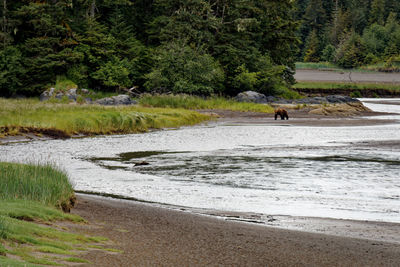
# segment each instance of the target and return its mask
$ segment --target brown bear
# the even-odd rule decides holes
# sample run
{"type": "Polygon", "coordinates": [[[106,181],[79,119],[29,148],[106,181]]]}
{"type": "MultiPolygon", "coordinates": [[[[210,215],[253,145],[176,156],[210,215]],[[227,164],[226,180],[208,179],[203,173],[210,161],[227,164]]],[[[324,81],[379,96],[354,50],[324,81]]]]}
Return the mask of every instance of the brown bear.
{"type": "Polygon", "coordinates": [[[275,120],[277,120],[278,114],[281,118],[281,120],[284,120],[286,118],[288,121],[289,119],[288,112],[284,109],[279,108],[275,110],[275,120]]]}

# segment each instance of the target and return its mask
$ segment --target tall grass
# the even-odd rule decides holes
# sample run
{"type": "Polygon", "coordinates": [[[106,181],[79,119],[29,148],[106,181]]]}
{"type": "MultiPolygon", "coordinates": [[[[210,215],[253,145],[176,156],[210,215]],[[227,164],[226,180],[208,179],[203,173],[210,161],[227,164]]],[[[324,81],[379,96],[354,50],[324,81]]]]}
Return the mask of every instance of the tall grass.
{"type": "Polygon", "coordinates": [[[221,97],[217,97],[203,98],[195,96],[185,95],[146,95],[139,98],[139,103],[144,106],[152,107],[175,108],[180,108],[196,110],[212,109],[216,109],[238,111],[244,111],[259,112],[272,113],[273,109],[270,105],[251,103],[243,102],[239,102],[229,99],[221,97]]]}
{"type": "Polygon", "coordinates": [[[12,99],[0,99],[0,135],[10,135],[28,132],[46,133],[46,129],[58,130],[68,136],[76,134],[103,134],[144,132],[152,128],[177,127],[185,125],[194,125],[210,118],[207,116],[193,111],[183,110],[177,110],[131,106],[112,106],[86,105],[46,103],[33,99],[16,100],[12,99]]]}
{"type": "Polygon", "coordinates": [[[27,165],[11,163],[0,163],[0,200],[12,200],[17,199],[35,201],[46,205],[50,205],[60,207],[65,203],[69,203],[70,198],[75,194],[66,174],[59,170],[55,169],[49,165],[27,165]]]}
{"type": "MultiPolygon", "coordinates": [[[[75,255],[77,250],[86,250],[93,244],[102,245],[106,238],[84,236],[63,231],[50,227],[53,220],[67,220],[73,222],[85,222],[82,218],[76,215],[67,214],[56,208],[68,201],[75,194],[66,174],[50,165],[27,165],[11,163],[0,163],[0,266],[35,266],[31,264],[50,265],[59,265],[67,259],[62,255],[75,255]],[[46,222],[46,228],[33,222],[35,221],[46,222]],[[11,255],[18,260],[6,258],[11,255]]],[[[88,262],[75,258],[69,258],[81,262],[88,262]]]]}

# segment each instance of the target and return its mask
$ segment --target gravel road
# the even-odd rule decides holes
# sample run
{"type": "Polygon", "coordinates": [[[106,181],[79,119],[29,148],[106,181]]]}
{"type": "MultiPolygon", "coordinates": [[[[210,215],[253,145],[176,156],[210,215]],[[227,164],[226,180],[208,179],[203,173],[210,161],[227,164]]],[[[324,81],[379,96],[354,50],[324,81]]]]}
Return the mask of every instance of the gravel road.
{"type": "Polygon", "coordinates": [[[376,83],[400,83],[400,73],[385,73],[351,72],[325,71],[313,70],[297,70],[295,76],[294,76],[297,81],[313,81],[336,82],[353,82],[376,83]]]}

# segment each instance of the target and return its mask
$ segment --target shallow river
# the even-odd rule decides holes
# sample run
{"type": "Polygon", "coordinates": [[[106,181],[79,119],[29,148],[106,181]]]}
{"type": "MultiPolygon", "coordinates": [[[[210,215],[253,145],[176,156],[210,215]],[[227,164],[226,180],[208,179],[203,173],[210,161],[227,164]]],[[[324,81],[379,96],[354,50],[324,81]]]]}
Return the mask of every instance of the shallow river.
{"type": "MultiPolygon", "coordinates": [[[[198,126],[140,134],[64,140],[37,141],[0,146],[0,160],[24,162],[54,162],[68,172],[76,190],[112,194],[180,207],[251,213],[263,215],[290,215],[395,222],[400,222],[400,115],[389,115],[399,120],[398,124],[357,127],[312,127],[235,124],[231,125],[214,123],[198,126]],[[150,165],[137,165],[145,160],[150,165]]],[[[377,111],[400,112],[400,100],[387,100],[385,104],[374,103],[373,99],[364,99],[366,105],[377,111]]]]}

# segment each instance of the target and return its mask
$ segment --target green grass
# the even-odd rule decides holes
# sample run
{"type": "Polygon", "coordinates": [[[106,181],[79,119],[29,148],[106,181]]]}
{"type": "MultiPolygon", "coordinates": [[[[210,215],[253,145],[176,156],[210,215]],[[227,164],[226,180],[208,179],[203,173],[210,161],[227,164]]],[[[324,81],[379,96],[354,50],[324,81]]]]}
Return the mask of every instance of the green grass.
{"type": "Polygon", "coordinates": [[[372,89],[396,90],[400,90],[400,84],[378,83],[347,83],[335,82],[337,83],[329,82],[299,82],[294,85],[293,88],[297,88],[302,89],[302,88],[313,89],[351,89],[355,90],[372,89]]]}
{"type": "MultiPolygon", "coordinates": [[[[60,208],[63,202],[68,202],[74,194],[66,174],[50,165],[41,166],[37,165],[27,165],[11,163],[0,163],[0,266],[24,266],[51,265],[59,265],[67,259],[64,255],[75,256],[80,251],[88,250],[93,244],[105,250],[110,248],[104,248],[104,243],[107,239],[100,237],[93,237],[75,234],[62,231],[54,223],[58,221],[69,221],[75,223],[86,223],[81,217],[62,212],[60,208]],[[7,254],[19,258],[19,260],[6,258],[7,254]]],[[[78,262],[78,258],[72,257],[71,261],[78,262]]]]}
{"type": "MultiPolygon", "coordinates": [[[[74,196],[74,192],[66,174],[50,165],[26,165],[10,163],[4,163],[0,162],[0,200],[11,200],[18,199],[38,202],[42,204],[49,205],[61,208],[64,205],[69,204],[70,199],[74,196]]],[[[3,205],[0,209],[0,214],[3,209],[3,205]]]]}
{"type": "Polygon", "coordinates": [[[35,99],[26,99],[20,100],[0,98],[0,135],[16,135],[28,132],[66,137],[76,134],[94,135],[99,134],[122,134],[144,132],[150,129],[156,129],[196,124],[209,119],[209,116],[186,110],[176,110],[157,108],[149,108],[133,106],[118,106],[114,107],[94,105],[77,105],[42,102],[35,99]]]}
{"type": "Polygon", "coordinates": [[[267,105],[261,104],[243,102],[239,102],[229,99],[221,97],[217,97],[203,98],[195,96],[183,95],[146,95],[139,98],[139,103],[143,106],[153,107],[174,108],[179,108],[196,110],[215,109],[225,110],[240,111],[262,112],[271,113],[273,112],[273,108],[267,105]]]}
{"type": "Polygon", "coordinates": [[[346,72],[392,72],[396,71],[399,72],[400,70],[400,66],[394,64],[390,66],[386,66],[388,65],[384,62],[381,62],[373,64],[365,65],[356,68],[350,69],[345,69],[334,64],[329,62],[296,62],[295,64],[297,69],[301,70],[301,69],[324,70],[328,70],[346,72]]]}
{"type": "Polygon", "coordinates": [[[343,69],[337,66],[332,63],[328,62],[316,62],[318,63],[310,62],[296,62],[295,65],[296,65],[296,69],[330,69],[337,70],[341,70],[343,69]]]}

